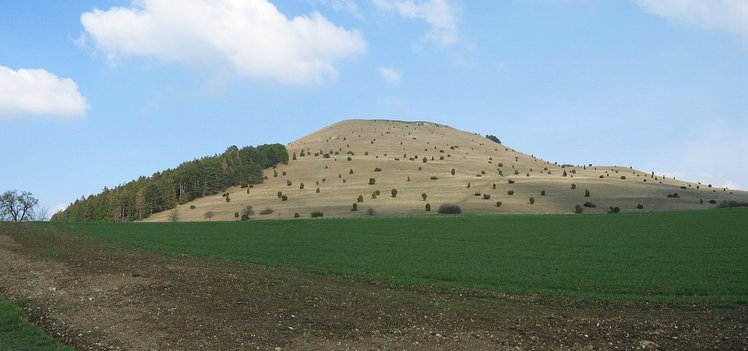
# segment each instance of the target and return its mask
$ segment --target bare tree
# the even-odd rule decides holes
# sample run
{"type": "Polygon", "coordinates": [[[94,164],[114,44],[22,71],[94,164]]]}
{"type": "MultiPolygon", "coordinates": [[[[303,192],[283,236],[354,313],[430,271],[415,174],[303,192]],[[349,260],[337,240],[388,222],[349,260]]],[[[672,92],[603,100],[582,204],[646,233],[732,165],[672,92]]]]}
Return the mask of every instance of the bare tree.
{"type": "Polygon", "coordinates": [[[208,211],[204,213],[204,218],[208,219],[209,221],[214,217],[215,213],[212,211],[208,211]]]}
{"type": "Polygon", "coordinates": [[[178,209],[175,208],[174,210],[167,215],[169,221],[174,222],[179,222],[180,218],[180,214],[178,210],[178,209]]]}
{"type": "Polygon", "coordinates": [[[0,196],[0,220],[17,222],[33,220],[35,219],[35,211],[37,211],[38,199],[34,198],[30,192],[24,191],[20,192],[16,190],[7,191],[0,196]]]}

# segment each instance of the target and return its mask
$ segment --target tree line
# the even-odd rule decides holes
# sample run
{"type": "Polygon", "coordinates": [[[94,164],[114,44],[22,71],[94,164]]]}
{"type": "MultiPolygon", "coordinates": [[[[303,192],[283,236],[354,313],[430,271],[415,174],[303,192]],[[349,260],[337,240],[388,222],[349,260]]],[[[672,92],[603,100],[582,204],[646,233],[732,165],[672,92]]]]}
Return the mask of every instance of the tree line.
{"type": "Polygon", "coordinates": [[[270,144],[254,147],[250,146],[242,148],[231,146],[220,155],[208,156],[183,163],[175,168],[155,173],[149,177],[142,176],[137,179],[112,189],[104,188],[101,193],[76,200],[64,210],[53,215],[52,221],[105,221],[124,222],[144,219],[155,213],[174,208],[178,205],[198,198],[223,192],[230,186],[244,186],[261,183],[263,179],[262,170],[288,161],[289,157],[285,146],[280,144],[270,144]]]}

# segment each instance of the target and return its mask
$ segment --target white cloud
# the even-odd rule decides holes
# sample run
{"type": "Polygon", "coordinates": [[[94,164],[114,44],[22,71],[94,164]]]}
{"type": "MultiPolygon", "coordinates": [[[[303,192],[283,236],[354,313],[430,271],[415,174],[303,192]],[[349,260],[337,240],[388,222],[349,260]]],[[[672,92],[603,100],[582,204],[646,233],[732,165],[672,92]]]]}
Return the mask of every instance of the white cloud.
{"type": "Polygon", "coordinates": [[[217,70],[227,67],[234,73],[245,77],[274,80],[285,84],[303,84],[337,77],[337,71],[333,64],[340,59],[366,53],[367,43],[360,31],[339,28],[317,12],[289,19],[267,0],[134,0],[130,8],[115,7],[105,11],[96,9],[81,16],[81,22],[98,50],[104,52],[108,58],[115,60],[121,56],[139,56],[152,57],[165,62],[211,67],[217,70]]]}
{"type": "Polygon", "coordinates": [[[77,84],[71,78],[61,78],[43,69],[22,69],[14,70],[4,66],[0,66],[0,117],[13,117],[33,115],[46,115],[58,117],[80,117],[85,114],[87,107],[86,99],[80,94],[77,84]]]}
{"type": "Polygon", "coordinates": [[[394,69],[386,67],[381,67],[380,66],[379,71],[381,78],[388,82],[393,83],[399,82],[401,78],[401,74],[397,71],[394,69]]]}
{"type": "Polygon", "coordinates": [[[740,37],[748,43],[748,1],[744,0],[637,0],[638,5],[646,11],[674,22],[689,25],[693,25],[708,29],[715,29],[731,33],[740,37]]]}
{"type": "Polygon", "coordinates": [[[447,47],[459,42],[457,14],[457,10],[450,0],[372,0],[375,5],[384,10],[394,12],[403,17],[423,20],[431,27],[426,35],[427,38],[442,47],[447,47]]]}
{"type": "Polygon", "coordinates": [[[321,4],[322,5],[331,7],[333,10],[338,11],[346,12],[355,17],[359,19],[363,18],[360,11],[358,6],[354,0],[308,0],[309,2],[321,4]]]}

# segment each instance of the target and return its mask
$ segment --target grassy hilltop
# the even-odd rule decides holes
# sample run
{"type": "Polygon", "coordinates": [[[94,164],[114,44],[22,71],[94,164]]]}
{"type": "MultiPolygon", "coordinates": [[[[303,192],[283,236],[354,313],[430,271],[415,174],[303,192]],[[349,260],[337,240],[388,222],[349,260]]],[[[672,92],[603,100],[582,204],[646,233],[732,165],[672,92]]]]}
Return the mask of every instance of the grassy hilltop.
{"type": "Polygon", "coordinates": [[[690,210],[712,208],[719,202],[730,199],[748,202],[748,193],[678,180],[626,167],[591,165],[564,165],[527,155],[479,135],[428,122],[405,122],[381,120],[347,120],[326,127],[286,145],[289,156],[288,163],[264,170],[265,181],[250,188],[232,187],[223,193],[198,199],[152,216],[147,221],[166,221],[239,220],[243,213],[254,219],[293,218],[297,212],[303,218],[318,210],[325,216],[346,217],[366,216],[371,208],[376,214],[391,216],[428,214],[425,205],[429,203],[434,213],[442,203],[455,203],[468,213],[572,213],[579,204],[585,213],[605,212],[617,207],[623,212],[690,210]]]}

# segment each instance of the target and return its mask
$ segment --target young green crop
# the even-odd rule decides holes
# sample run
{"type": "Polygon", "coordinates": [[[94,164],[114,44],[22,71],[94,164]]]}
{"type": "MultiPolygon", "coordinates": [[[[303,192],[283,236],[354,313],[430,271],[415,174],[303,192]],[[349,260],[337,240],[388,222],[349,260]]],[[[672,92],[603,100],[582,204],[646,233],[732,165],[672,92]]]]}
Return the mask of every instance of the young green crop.
{"type": "Polygon", "coordinates": [[[73,349],[62,344],[43,332],[41,329],[27,321],[24,317],[20,309],[4,298],[0,297],[0,350],[28,350],[51,351],[73,351],[73,349]]]}
{"type": "Polygon", "coordinates": [[[487,289],[512,293],[535,293],[603,299],[748,301],[748,209],[727,209],[719,210],[661,213],[625,213],[618,215],[512,215],[454,216],[419,218],[382,218],[192,223],[98,223],[48,224],[91,236],[152,249],[262,264],[283,266],[355,276],[407,285],[432,285],[447,287],[487,289]]]}

